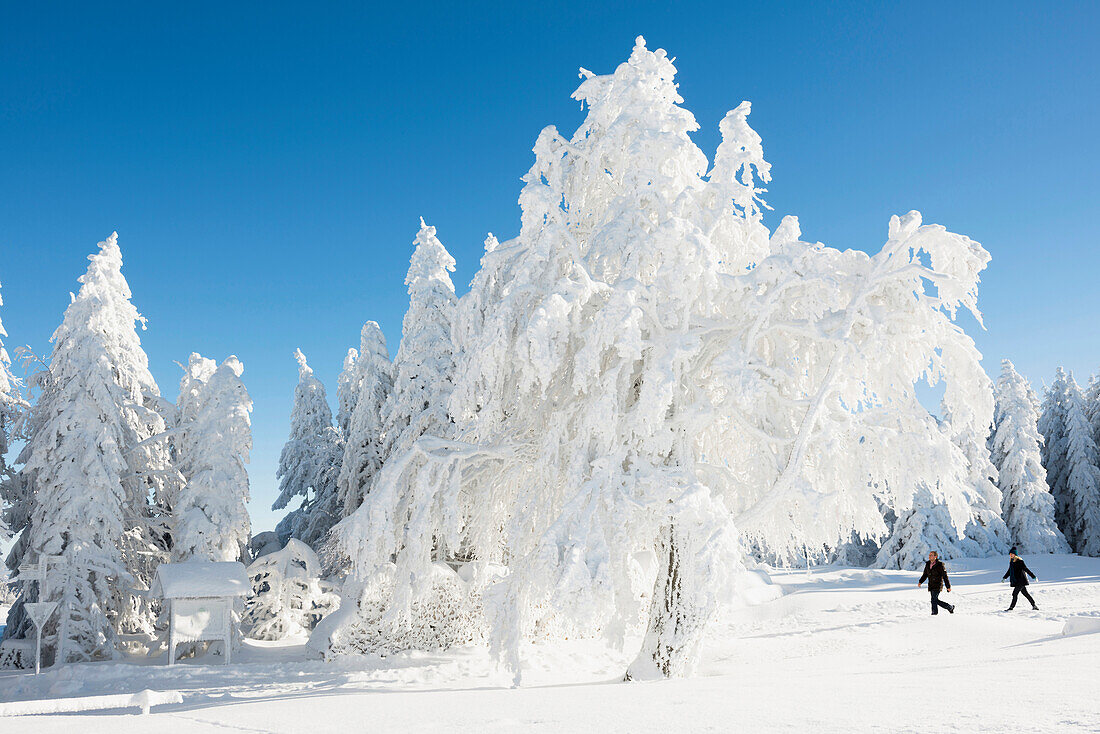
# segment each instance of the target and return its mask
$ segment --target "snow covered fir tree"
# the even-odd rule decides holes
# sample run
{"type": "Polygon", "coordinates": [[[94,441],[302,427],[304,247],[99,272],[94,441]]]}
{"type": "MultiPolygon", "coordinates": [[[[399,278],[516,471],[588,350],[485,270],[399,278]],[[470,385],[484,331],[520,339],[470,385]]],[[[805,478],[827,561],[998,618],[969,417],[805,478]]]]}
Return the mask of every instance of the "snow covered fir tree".
{"type": "Polygon", "coordinates": [[[344,449],[338,477],[339,506],[345,516],[358,509],[382,466],[385,456],[383,421],[382,416],[393,390],[393,368],[381,329],[376,322],[369,321],[362,326],[360,349],[351,365],[345,359],[345,369],[340,378],[341,394],[341,428],[346,417],[347,424],[344,449]]]}
{"type": "MultiPolygon", "coordinates": [[[[337,481],[344,449],[344,438],[334,425],[324,386],[309,367],[304,354],[299,350],[294,354],[299,366],[299,383],[296,389],[289,438],[281,453],[277,474],[280,492],[272,507],[273,511],[285,508],[292,499],[301,496],[301,505],[282,520],[276,530],[282,541],[295,538],[317,548],[334,524],[343,517],[337,481]]],[[[350,408],[348,395],[342,394],[342,408],[350,408]]]]}
{"type": "MultiPolygon", "coordinates": [[[[143,320],[130,301],[130,290],[121,273],[122,257],[114,233],[89,257],[90,265],[60,327],[55,331],[48,372],[34,378],[41,391],[31,413],[27,442],[19,456],[20,480],[27,488],[20,500],[30,505],[17,511],[23,519],[21,542],[15,546],[9,567],[47,555],[60,557],[45,580],[53,597],[42,601],[59,601],[61,613],[48,633],[56,636],[63,662],[114,656],[118,632],[151,628],[150,612],[124,589],[149,584],[149,565],[141,554],[164,546],[155,528],[150,498],[165,493],[169,467],[167,450],[147,441],[166,430],[164,416],[158,412],[159,394],[134,327],[143,320]]],[[[26,625],[12,619],[15,634],[26,633],[26,625]]]]}
{"type": "Polygon", "coordinates": [[[1011,542],[1023,553],[1067,553],[1069,548],[1055,521],[1055,503],[1046,482],[1046,472],[1042,464],[1040,447],[1043,442],[1038,432],[1037,398],[1027,381],[1016,370],[1012,362],[1005,359],[996,387],[995,429],[989,440],[1002,498],[1002,514],[1011,534],[1011,542]]]}
{"type": "Polygon", "coordinates": [[[196,559],[214,561],[236,561],[247,557],[247,547],[250,537],[250,521],[246,506],[249,496],[249,482],[246,469],[252,444],[250,413],[252,402],[242,381],[243,365],[234,355],[212,370],[213,363],[193,354],[190,363],[203,365],[184,377],[185,382],[196,380],[195,373],[206,376],[200,387],[191,382],[190,387],[199,389],[190,406],[195,416],[183,424],[180,436],[180,453],[183,457],[185,482],[173,504],[173,557],[179,560],[196,559]]]}
{"type": "Polygon", "coordinates": [[[1100,556],[1100,452],[1098,448],[1094,420],[1100,409],[1088,401],[1097,396],[1097,391],[1090,389],[1087,396],[1070,373],[1059,367],[1043,398],[1038,426],[1044,438],[1042,461],[1047,473],[1048,484],[1055,501],[1055,515],[1057,523],[1073,550],[1083,555],[1100,556]]]}
{"type": "Polygon", "coordinates": [[[550,125],[537,134],[519,195],[518,235],[502,242],[490,233],[468,290],[459,297],[452,278],[457,262],[423,218],[412,242],[400,343],[392,360],[381,326],[354,314],[360,342],[337,362],[335,406],[300,348],[292,402],[286,361],[289,427],[276,470],[278,525],[254,536],[249,512],[253,408],[240,359],[188,356],[174,405],[160,394],[136,329],[146,323],[132,302],[116,234],[101,242],[56,332],[47,368],[20,381],[0,340],[0,532],[13,538],[8,568],[54,558],[46,585],[22,579],[3,636],[26,641],[33,633],[23,603],[57,600],[62,611],[44,632],[60,663],[114,658],[164,635],[163,607],[147,593],[160,562],[244,562],[253,587],[241,618],[246,636],[266,642],[293,640],[324,658],[485,645],[519,684],[531,641],[600,639],[620,651],[623,680],[682,677],[696,669],[707,628],[726,611],[758,601],[768,567],[853,563],[895,570],[918,570],[933,549],[944,559],[998,557],[1012,546],[1027,554],[1100,553],[1100,377],[1084,390],[1061,368],[1041,404],[1025,378],[1005,359],[995,385],[961,316],[983,325],[977,290],[991,256],[982,245],[910,212],[889,217],[883,243],[867,252],[807,241],[795,216],[764,224],[771,170],[745,101],[722,116],[712,157],[695,142],[700,125],[679,94],[673,60],[638,37],[628,59],[608,75],[584,71],[575,93],[585,118],[570,135],[550,125]]]}
{"type": "Polygon", "coordinates": [[[171,557],[237,558],[248,537],[247,475],[241,462],[249,440],[247,395],[240,382],[241,367],[234,357],[219,367],[193,354],[177,407],[161,398],[135,327],[146,322],[131,302],[131,290],[122,273],[122,255],[114,233],[89,258],[90,264],[54,336],[48,367],[27,380],[34,398],[26,402],[15,389],[6,353],[0,359],[0,376],[6,379],[4,435],[8,437],[14,409],[27,409],[16,425],[25,443],[2,484],[6,525],[18,535],[6,561],[10,570],[49,558],[45,580],[14,579],[20,597],[8,616],[3,639],[27,638],[33,632],[22,603],[28,601],[57,601],[59,610],[44,628],[47,650],[60,663],[117,657],[120,634],[152,638],[159,609],[146,593],[157,565],[171,557]]]}

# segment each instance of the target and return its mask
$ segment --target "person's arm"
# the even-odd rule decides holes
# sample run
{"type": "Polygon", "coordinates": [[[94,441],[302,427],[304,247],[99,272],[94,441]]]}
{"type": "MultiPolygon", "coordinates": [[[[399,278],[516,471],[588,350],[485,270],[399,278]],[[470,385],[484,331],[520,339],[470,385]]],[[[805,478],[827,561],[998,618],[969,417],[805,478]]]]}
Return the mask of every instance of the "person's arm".
{"type": "Polygon", "coordinates": [[[1033,572],[1026,566],[1026,563],[1021,562],[1023,565],[1023,570],[1034,580],[1038,579],[1037,578],[1033,572]]]}
{"type": "Polygon", "coordinates": [[[1011,572],[1011,561],[1008,568],[1008,569],[1004,575],[1003,574],[1002,580],[1004,580],[1008,578],[1011,572]]]}
{"type": "Polygon", "coordinates": [[[951,586],[946,570],[946,566],[941,563],[944,585],[946,591],[950,592],[951,586]]]}
{"type": "Polygon", "coordinates": [[[929,570],[929,564],[926,563],[924,567],[923,572],[918,582],[918,587],[920,587],[923,582],[928,578],[929,570]]]}

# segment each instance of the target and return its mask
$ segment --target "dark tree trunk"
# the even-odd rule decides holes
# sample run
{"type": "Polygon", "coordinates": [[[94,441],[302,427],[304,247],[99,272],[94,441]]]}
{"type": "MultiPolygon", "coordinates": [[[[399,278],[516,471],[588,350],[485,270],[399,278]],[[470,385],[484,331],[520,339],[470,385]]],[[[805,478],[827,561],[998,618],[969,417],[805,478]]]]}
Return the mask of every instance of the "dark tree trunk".
{"type": "Polygon", "coordinates": [[[681,677],[689,673],[709,615],[696,603],[695,592],[697,579],[693,556],[684,552],[691,544],[671,522],[662,528],[657,543],[658,570],[651,602],[648,626],[641,651],[626,673],[625,680],[681,677]]]}

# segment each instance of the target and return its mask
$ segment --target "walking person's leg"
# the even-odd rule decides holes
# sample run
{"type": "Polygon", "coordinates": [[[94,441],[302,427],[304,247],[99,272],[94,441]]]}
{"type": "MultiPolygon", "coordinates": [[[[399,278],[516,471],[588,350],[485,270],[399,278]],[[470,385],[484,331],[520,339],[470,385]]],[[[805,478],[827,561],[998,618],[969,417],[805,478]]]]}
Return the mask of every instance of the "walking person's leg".
{"type": "Polygon", "coordinates": [[[1008,611],[1013,610],[1016,605],[1022,586],[1016,586],[1012,588],[1012,596],[1010,606],[1008,607],[1008,611]]]}
{"type": "Polygon", "coordinates": [[[1029,593],[1026,586],[1017,587],[1025,598],[1031,604],[1033,609],[1037,609],[1037,605],[1035,601],[1029,593]]]}
{"type": "Polygon", "coordinates": [[[938,608],[941,607],[953,613],[954,607],[946,602],[939,599],[940,590],[932,591],[931,590],[932,613],[934,615],[938,614],[938,608]]]}

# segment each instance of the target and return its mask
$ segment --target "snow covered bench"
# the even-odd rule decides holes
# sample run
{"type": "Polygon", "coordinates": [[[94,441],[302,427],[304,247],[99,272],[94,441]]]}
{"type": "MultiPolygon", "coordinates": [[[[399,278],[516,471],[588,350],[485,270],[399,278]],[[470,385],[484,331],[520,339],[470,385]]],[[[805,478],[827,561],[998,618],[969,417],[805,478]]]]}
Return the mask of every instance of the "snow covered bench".
{"type": "Polygon", "coordinates": [[[169,665],[174,665],[176,648],[179,643],[206,641],[223,641],[225,664],[230,662],[233,633],[233,606],[236,599],[251,594],[251,585],[245,567],[239,562],[192,561],[178,563],[167,563],[159,565],[152,587],[152,594],[169,602],[169,665]]]}

